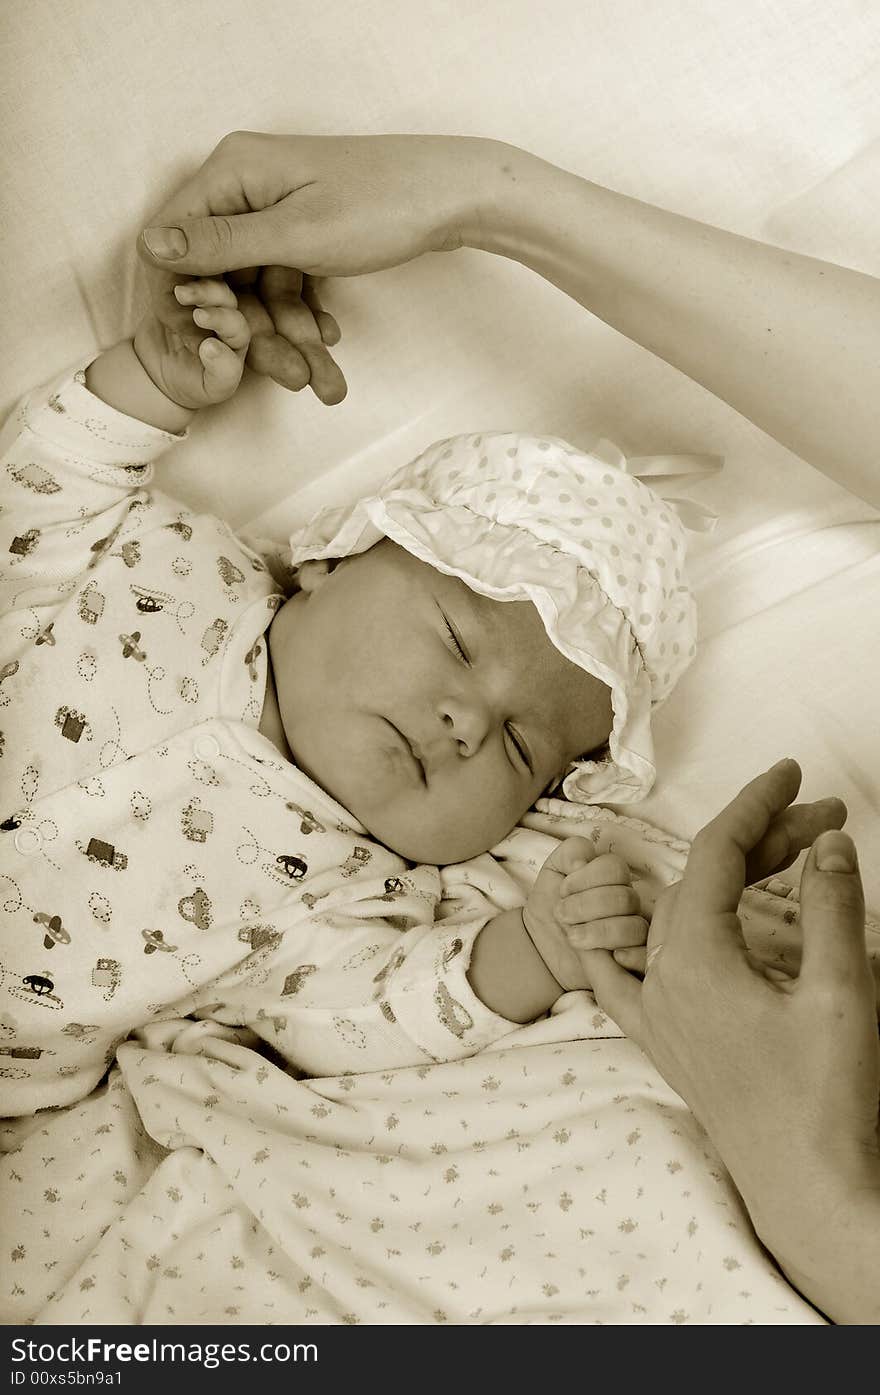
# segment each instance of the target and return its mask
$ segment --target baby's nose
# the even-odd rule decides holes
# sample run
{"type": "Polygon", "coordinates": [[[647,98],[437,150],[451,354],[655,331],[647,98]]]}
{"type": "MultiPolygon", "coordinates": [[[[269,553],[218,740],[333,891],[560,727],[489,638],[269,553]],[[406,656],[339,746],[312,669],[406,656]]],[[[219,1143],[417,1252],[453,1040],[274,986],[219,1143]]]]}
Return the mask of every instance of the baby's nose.
{"type": "Polygon", "coordinates": [[[477,699],[454,698],[446,701],[440,705],[440,715],[443,726],[448,735],[457,746],[457,754],[471,756],[477,752],[485,739],[490,726],[490,715],[486,704],[477,699]]]}

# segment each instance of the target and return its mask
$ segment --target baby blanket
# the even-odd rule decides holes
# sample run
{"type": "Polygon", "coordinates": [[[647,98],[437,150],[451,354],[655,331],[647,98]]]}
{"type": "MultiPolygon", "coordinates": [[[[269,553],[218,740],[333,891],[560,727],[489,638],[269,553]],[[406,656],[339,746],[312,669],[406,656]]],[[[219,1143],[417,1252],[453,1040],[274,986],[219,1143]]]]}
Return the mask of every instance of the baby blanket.
{"type": "MultiPolygon", "coordinates": [[[[379,1073],[297,1081],[255,1048],[255,1037],[204,1020],[158,1023],[122,1046],[107,1081],[79,1105],[13,1122],[5,1128],[0,1202],[9,1222],[9,1260],[4,1267],[2,1317],[9,1323],[232,1324],[823,1323],[823,1319],[789,1287],[757,1240],[730,1179],[703,1130],[633,1042],[625,1039],[586,992],[565,995],[546,1019],[512,1032],[492,1048],[458,1062],[379,1073]]],[[[688,846],[639,821],[600,810],[544,801],[493,853],[525,892],[549,836],[581,835],[627,859],[646,896],[680,875],[688,846]]],[[[773,963],[796,963],[797,900],[781,882],[747,892],[742,907],[746,935],[773,963]]],[[[880,932],[872,920],[868,934],[880,961],[880,932]]]]}

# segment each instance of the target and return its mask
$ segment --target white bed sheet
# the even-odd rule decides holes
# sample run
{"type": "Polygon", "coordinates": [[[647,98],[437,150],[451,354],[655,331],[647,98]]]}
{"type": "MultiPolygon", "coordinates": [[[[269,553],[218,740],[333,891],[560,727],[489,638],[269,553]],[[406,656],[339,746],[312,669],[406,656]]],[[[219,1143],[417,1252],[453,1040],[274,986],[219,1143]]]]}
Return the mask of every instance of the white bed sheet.
{"type": "MultiPolygon", "coordinates": [[[[165,0],[108,7],[99,0],[32,0],[2,12],[2,147],[0,413],[26,390],[132,331],[143,299],[132,241],[149,214],[231,128],[318,133],[445,130],[507,139],[610,186],[716,224],[880,274],[876,229],[880,123],[880,10],[862,1],[679,0],[663,7],[643,0],[520,0],[331,0],[312,8],[275,0],[165,0]]],[[[549,432],[583,445],[604,434],[630,454],[707,451],[727,457],[723,477],[694,491],[721,514],[717,533],[692,548],[703,631],[700,657],[656,722],[661,781],[638,814],[686,837],[760,767],[787,753],[803,760],[807,798],[834,790],[847,800],[873,907],[880,907],[880,732],[877,709],[878,517],[697,387],[513,264],[465,251],[325,288],[345,335],[338,357],[351,385],[347,402],[333,410],[250,378],[235,401],[207,416],[163,462],[157,484],[196,506],[222,509],[233,524],[281,536],[310,510],[370,487],[437,437],[484,428],[549,432]]],[[[43,1320],[130,1320],[170,1322],[169,1304],[191,1270],[175,1253],[174,1207],[194,1207],[213,1136],[204,1130],[202,1078],[229,1068],[160,1054],[159,1088],[146,1100],[150,1068],[127,1046],[112,1087],[84,1105],[87,1129],[110,1128],[99,1175],[111,1230],[82,1232],[81,1248],[38,1253],[47,1216],[74,1216],[77,1178],[68,1166],[64,1200],[35,1192],[27,1255],[11,1254],[5,1299],[43,1320]],[[15,1294],[19,1265],[43,1281],[60,1264],[57,1302],[15,1294]],[[166,1125],[181,1103],[185,1092],[191,1137],[176,1138],[166,1125]],[[99,1280],[107,1297],[82,1318],[99,1280]],[[125,1254],[130,1260],[125,1285],[112,1285],[125,1254]],[[150,1142],[132,1100],[154,1130],[150,1142]]],[[[642,1270],[596,1265],[602,1296],[578,1269],[581,1237],[574,1225],[564,1321],[643,1321],[668,1241],[647,1212],[634,1232],[596,1221],[603,1176],[615,1168],[596,1146],[607,1111],[629,1106],[595,1093],[597,1070],[614,1080],[648,1122],[641,1151],[647,1167],[675,1163],[666,1142],[686,1133],[696,1230],[682,1220],[684,1247],[715,1212],[717,1161],[684,1109],[672,1105],[632,1044],[599,1037],[565,1047],[559,1069],[575,1073],[554,1122],[577,1121],[568,1193],[609,1251],[638,1240],[642,1270]]],[[[310,1223],[245,1170],[224,1239],[228,1263],[204,1301],[217,1321],[247,1321],[233,1294],[242,1257],[270,1280],[249,1290],[254,1301],[271,1301],[270,1224],[285,1227],[284,1291],[304,1295],[315,1273],[320,1321],[385,1321],[370,1282],[385,1286],[403,1321],[442,1321],[386,1256],[375,1275],[358,1269],[365,1247],[334,1251],[324,1271],[305,1259],[310,1223]]],[[[473,1253],[456,1242],[456,1194],[425,1139],[418,1108],[444,1110],[454,1074],[475,1120],[486,1097],[483,1059],[430,1071],[410,1114],[397,1112],[415,1184],[431,1188],[451,1279],[473,1253]]],[[[449,1321],[554,1321],[553,1293],[545,1293],[540,1229],[524,1230],[517,1215],[531,1310],[506,1297],[502,1213],[489,1312],[450,1308],[449,1321]]],[[[320,1178],[345,1177],[330,1140],[343,1083],[278,1081],[271,1076],[273,1122],[290,1108],[293,1133],[326,1105],[332,1115],[308,1157],[320,1178]]],[[[385,1105],[410,1099],[404,1078],[360,1081],[352,1157],[383,1169],[376,1125],[393,1132],[385,1105]]],[[[657,1321],[744,1320],[724,1261],[691,1311],[672,1301],[657,1321]]],[[[535,1188],[552,1182],[554,1131],[535,1121],[525,1137],[498,1140],[509,1159],[523,1147],[535,1188]]],[[[511,1050],[492,1071],[512,1103],[523,1072],[553,1044],[511,1050]]],[[[814,1313],[785,1289],[759,1306],[757,1321],[816,1321],[814,1313]]],[[[462,1206],[472,1216],[484,1199],[475,1152],[459,1146],[462,1206]]],[[[68,1119],[46,1120],[71,1163],[68,1119]]],[[[544,1055],[534,1077],[547,1094],[556,1064],[544,1055]]],[[[402,1223],[374,1182],[388,1234],[402,1223]]],[[[19,1196],[15,1156],[4,1174],[14,1206],[19,1196]]],[[[358,1199],[358,1224],[372,1226],[367,1192],[358,1199]]],[[[220,1210],[230,1197],[215,1167],[212,1180],[220,1210]]],[[[552,1186],[536,1200],[563,1215],[552,1186]]],[[[739,1215],[737,1246],[755,1245],[739,1215]]]]}

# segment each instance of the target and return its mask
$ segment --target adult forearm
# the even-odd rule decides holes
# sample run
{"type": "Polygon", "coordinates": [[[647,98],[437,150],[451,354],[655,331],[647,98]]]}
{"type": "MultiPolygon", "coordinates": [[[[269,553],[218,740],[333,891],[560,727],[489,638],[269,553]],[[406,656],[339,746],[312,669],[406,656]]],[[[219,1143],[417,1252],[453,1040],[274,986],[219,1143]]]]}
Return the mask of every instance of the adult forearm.
{"type": "Polygon", "coordinates": [[[771,1227],[769,1238],[761,1237],[794,1287],[833,1322],[840,1324],[880,1324],[880,1179],[879,1175],[877,1181],[863,1190],[855,1188],[838,1207],[824,1205],[796,1235],[778,1235],[778,1226],[771,1227]]]}
{"type": "Polygon", "coordinates": [[[542,275],[611,326],[702,384],[791,450],[863,498],[880,505],[880,279],[741,237],[611,191],[510,146],[493,143],[488,149],[486,191],[462,233],[466,244],[512,258],[542,275]]]}
{"type": "Polygon", "coordinates": [[[821,1100],[821,1085],[812,1081],[813,1097],[791,1115],[783,1100],[772,1118],[752,1119],[740,1101],[732,1100],[728,1109],[721,1102],[714,1118],[703,1120],[742,1197],[758,1237],[794,1287],[834,1323],[880,1323],[880,1159],[876,1147],[865,1149],[833,1136],[812,1117],[821,1100]]]}

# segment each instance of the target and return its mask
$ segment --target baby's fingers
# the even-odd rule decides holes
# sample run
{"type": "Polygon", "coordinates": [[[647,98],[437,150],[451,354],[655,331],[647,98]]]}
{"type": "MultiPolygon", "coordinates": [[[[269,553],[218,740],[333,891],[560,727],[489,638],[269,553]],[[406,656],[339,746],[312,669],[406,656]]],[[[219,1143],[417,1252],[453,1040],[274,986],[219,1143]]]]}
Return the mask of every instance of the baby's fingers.
{"type": "Polygon", "coordinates": [[[237,353],[244,351],[250,342],[250,328],[244,315],[238,309],[199,307],[193,313],[193,321],[200,327],[211,331],[227,345],[237,353]]]}
{"type": "Polygon", "coordinates": [[[648,934],[648,923],[643,917],[636,915],[624,915],[565,926],[565,934],[572,947],[579,951],[601,949],[613,951],[645,944],[648,934]]]}
{"type": "Polygon", "coordinates": [[[631,885],[632,874],[624,860],[615,854],[606,853],[595,857],[584,865],[576,867],[567,874],[560,893],[567,898],[573,893],[600,887],[615,885],[631,885]]]}
{"type": "Polygon", "coordinates": [[[221,279],[209,278],[199,278],[182,283],[174,287],[174,296],[181,305],[196,306],[236,308],[238,304],[237,297],[229,285],[221,279]]]}
{"type": "Polygon", "coordinates": [[[638,894],[632,886],[616,884],[596,887],[566,895],[564,891],[557,908],[557,920],[565,927],[590,921],[616,917],[638,915],[642,909],[638,894]]]}

